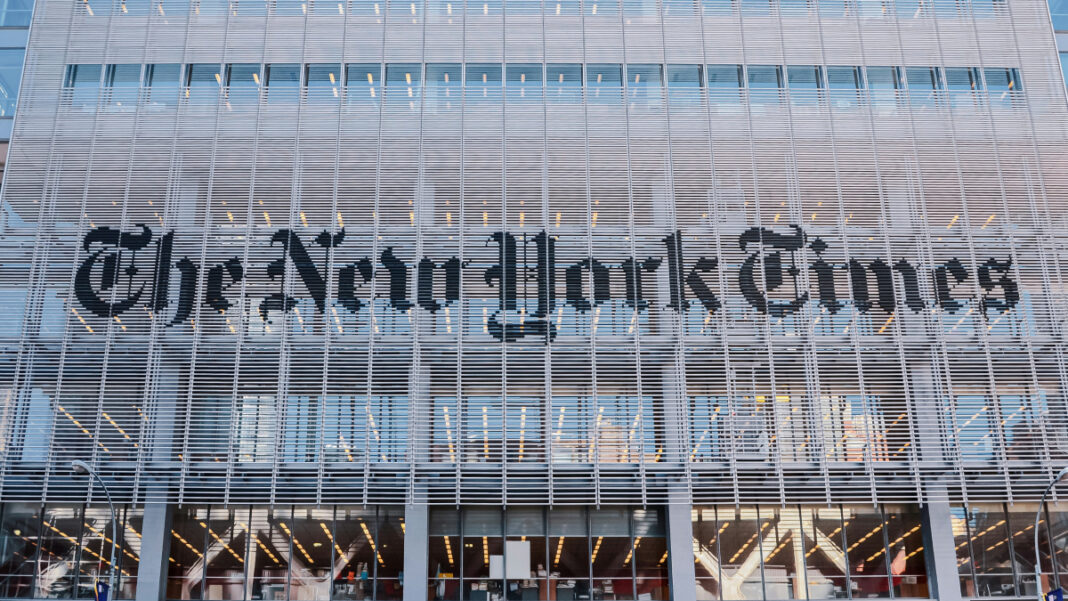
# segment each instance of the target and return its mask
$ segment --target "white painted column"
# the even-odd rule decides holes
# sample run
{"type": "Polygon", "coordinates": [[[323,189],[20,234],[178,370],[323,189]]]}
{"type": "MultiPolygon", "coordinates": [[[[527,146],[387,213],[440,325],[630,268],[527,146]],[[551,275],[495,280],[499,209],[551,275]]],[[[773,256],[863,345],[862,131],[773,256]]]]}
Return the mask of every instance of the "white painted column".
{"type": "Polygon", "coordinates": [[[405,512],[403,601],[426,601],[427,597],[428,569],[428,505],[406,505],[405,512]]]}
{"type": "Polygon", "coordinates": [[[170,533],[173,507],[163,503],[147,503],[144,508],[144,514],[140,552],[140,560],[138,564],[137,575],[136,601],[160,601],[165,598],[167,575],[169,564],[168,560],[171,537],[170,533]]]}
{"type": "Polygon", "coordinates": [[[692,510],[690,504],[671,504],[666,507],[670,570],[669,577],[671,597],[673,601],[696,601],[696,589],[692,518],[692,510]]]}

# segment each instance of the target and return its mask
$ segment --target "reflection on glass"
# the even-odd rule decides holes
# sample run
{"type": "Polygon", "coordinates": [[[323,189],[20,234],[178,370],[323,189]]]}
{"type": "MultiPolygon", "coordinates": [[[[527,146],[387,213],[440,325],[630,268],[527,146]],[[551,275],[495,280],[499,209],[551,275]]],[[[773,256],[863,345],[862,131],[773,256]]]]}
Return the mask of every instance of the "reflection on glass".
{"type": "MultiPolygon", "coordinates": [[[[95,111],[101,75],[101,65],[79,64],[67,65],[64,87],[70,92],[71,106],[86,111],[95,111]]],[[[7,95],[11,102],[10,106],[12,111],[14,110],[13,100],[15,96],[7,95]]]]}
{"type": "Polygon", "coordinates": [[[885,545],[886,541],[882,513],[876,508],[864,507],[846,508],[846,523],[844,528],[849,562],[849,572],[854,598],[881,598],[890,596],[890,585],[885,545]]]}
{"type": "Polygon", "coordinates": [[[341,78],[341,65],[337,63],[314,63],[305,65],[305,85],[307,89],[307,98],[310,103],[336,102],[340,96],[341,78]]]}
{"type": "Polygon", "coordinates": [[[357,63],[346,65],[346,103],[351,104],[377,104],[381,97],[381,65],[377,63],[357,63]]]}
{"type": "Polygon", "coordinates": [[[860,90],[864,87],[860,67],[854,66],[829,66],[826,68],[828,93],[833,105],[839,107],[855,106],[858,102],[860,97],[860,90]]]}
{"type": "Polygon", "coordinates": [[[34,570],[41,533],[40,505],[25,503],[4,503],[0,508],[3,513],[0,519],[0,595],[7,598],[26,597],[36,596],[33,588],[34,570]]]}
{"type": "Polygon", "coordinates": [[[745,87],[744,71],[742,65],[723,64],[707,65],[707,70],[710,102],[734,104],[741,101],[741,90],[745,87]]]}
{"type": "Polygon", "coordinates": [[[33,8],[33,0],[0,0],[0,27],[29,27],[33,8]]]}
{"type": "Polygon", "coordinates": [[[188,64],[186,68],[184,87],[186,100],[191,103],[204,104],[212,102],[216,99],[222,84],[221,76],[218,64],[188,64]]]}
{"type": "Polygon", "coordinates": [[[912,103],[922,106],[933,106],[937,101],[936,91],[943,89],[939,67],[906,67],[905,72],[909,90],[909,96],[912,103]]]}
{"type": "Polygon", "coordinates": [[[267,102],[295,102],[299,100],[300,76],[300,64],[282,64],[276,63],[265,65],[265,78],[267,82],[267,102]]]}
{"type": "MultiPolygon", "coordinates": [[[[422,65],[417,63],[406,64],[402,63],[392,63],[386,65],[385,74],[387,100],[391,104],[406,104],[409,109],[415,109],[419,101],[422,70],[422,65]]],[[[430,66],[428,64],[428,74],[430,66]]]]}
{"type": "Polygon", "coordinates": [[[587,102],[593,104],[619,104],[622,93],[622,66],[618,64],[587,64],[586,83],[588,93],[587,102]]]}
{"type": "Polygon", "coordinates": [[[506,81],[507,101],[512,102],[540,102],[542,98],[542,87],[543,81],[541,64],[510,63],[506,65],[506,81]]]}
{"type": "Polygon", "coordinates": [[[582,64],[549,63],[546,67],[546,101],[552,103],[580,103],[582,99],[582,64]]]}
{"type": "Polygon", "coordinates": [[[470,63],[466,65],[465,88],[465,97],[468,102],[490,102],[499,103],[501,98],[502,72],[502,66],[498,63],[470,63]]]}
{"type": "Polygon", "coordinates": [[[107,66],[105,73],[105,85],[107,89],[107,100],[109,107],[114,110],[133,110],[136,104],[141,78],[141,64],[112,64],[107,66]]]}
{"type": "Polygon", "coordinates": [[[779,102],[779,91],[783,86],[783,80],[782,67],[775,65],[751,65],[746,67],[747,79],[751,102],[757,104],[771,104],[779,102]]]}
{"type": "Polygon", "coordinates": [[[153,105],[174,105],[178,100],[180,88],[180,64],[147,64],[144,71],[144,85],[146,89],[146,101],[153,105]]]}
{"type": "Polygon", "coordinates": [[[260,82],[260,64],[228,64],[226,68],[226,99],[232,103],[249,103],[258,101],[260,82]]]}
{"type": "Polygon", "coordinates": [[[703,71],[701,65],[692,64],[688,65],[684,64],[676,65],[667,65],[666,77],[669,101],[676,104],[692,104],[700,101],[700,91],[703,84],[703,71]]]}
{"type": "Polygon", "coordinates": [[[790,93],[791,102],[795,104],[812,104],[818,101],[819,90],[825,87],[820,66],[810,65],[790,65],[786,67],[787,83],[790,93]]]}
{"type": "Polygon", "coordinates": [[[626,68],[627,76],[627,89],[628,101],[633,105],[658,105],[661,99],[662,83],[662,66],[658,64],[628,64],[626,68]]]}

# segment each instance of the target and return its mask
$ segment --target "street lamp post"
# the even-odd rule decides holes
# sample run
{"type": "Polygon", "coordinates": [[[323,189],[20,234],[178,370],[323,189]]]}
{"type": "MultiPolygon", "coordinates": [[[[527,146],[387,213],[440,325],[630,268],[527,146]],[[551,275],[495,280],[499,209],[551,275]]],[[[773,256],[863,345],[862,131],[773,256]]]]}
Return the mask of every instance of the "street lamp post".
{"type": "MultiPolygon", "coordinates": [[[[80,475],[89,475],[97,481],[104,491],[109,505],[112,518],[112,542],[110,556],[110,565],[108,581],[108,592],[114,600],[115,590],[115,579],[117,567],[116,560],[116,549],[119,540],[118,535],[118,525],[117,514],[108,489],[104,482],[96,472],[86,463],[80,460],[76,460],[71,463],[71,468],[74,473],[80,475]]],[[[1068,473],[1067,467],[1065,473],[1068,473]]]]}
{"type": "Polygon", "coordinates": [[[1068,466],[1062,468],[1053,480],[1047,486],[1040,500],[1036,513],[1034,523],[1035,572],[1038,601],[1045,601],[1045,596],[1041,584],[1041,575],[1040,571],[1041,565],[1039,541],[1039,523],[1044,503],[1047,496],[1056,484],[1068,475],[1068,466]]]}

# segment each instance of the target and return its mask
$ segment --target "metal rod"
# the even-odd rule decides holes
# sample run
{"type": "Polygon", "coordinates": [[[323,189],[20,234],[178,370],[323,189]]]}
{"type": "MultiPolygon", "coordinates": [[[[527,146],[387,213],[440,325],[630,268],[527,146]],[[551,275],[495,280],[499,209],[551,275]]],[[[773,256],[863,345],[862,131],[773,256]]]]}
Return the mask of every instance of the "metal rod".
{"type": "Polygon", "coordinates": [[[116,559],[116,549],[119,543],[118,532],[118,523],[117,514],[108,488],[100,476],[84,461],[77,460],[72,463],[72,469],[76,474],[87,473],[98,482],[105,493],[112,517],[112,543],[110,551],[110,565],[108,581],[108,591],[111,599],[115,599],[115,580],[117,568],[116,559]]]}

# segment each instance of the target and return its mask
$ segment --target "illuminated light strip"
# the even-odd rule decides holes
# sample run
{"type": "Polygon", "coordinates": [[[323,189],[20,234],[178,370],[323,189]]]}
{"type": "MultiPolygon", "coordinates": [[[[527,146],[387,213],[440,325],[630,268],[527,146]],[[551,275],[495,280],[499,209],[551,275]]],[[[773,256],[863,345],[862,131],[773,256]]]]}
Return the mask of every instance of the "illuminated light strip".
{"type": "MultiPolygon", "coordinates": [[[[484,458],[488,460],[489,456],[488,427],[488,409],[486,406],[482,406],[482,416],[484,439],[484,458]]],[[[487,563],[488,566],[488,560],[487,563]]]]}
{"type": "MultiPolygon", "coordinates": [[[[76,317],[87,330],[91,333],[95,334],[95,331],[90,327],[86,321],[78,312],[73,306],[71,310],[76,317]]],[[[88,4],[85,5],[88,7],[88,4]]]]}
{"type": "MultiPolygon", "coordinates": [[[[959,549],[966,545],[970,542],[973,542],[977,539],[987,534],[1005,523],[1004,518],[998,522],[984,530],[974,535],[967,541],[963,542],[954,548],[959,549]]],[[[1041,525],[1042,521],[1039,522],[1041,525]]]]}
{"type": "Polygon", "coordinates": [[[765,562],[770,560],[783,549],[789,544],[792,538],[792,534],[790,534],[765,558],[765,562]]]}
{"type": "Polygon", "coordinates": [[[260,539],[258,535],[254,537],[255,541],[260,549],[270,557],[272,561],[276,564],[281,564],[277,558],[267,547],[260,539]]]}
{"type": "Polygon", "coordinates": [[[220,544],[236,559],[241,563],[244,563],[244,559],[241,557],[211,529],[209,528],[205,522],[198,522],[209,534],[213,538],[220,544]]]}
{"type": "MultiPolygon", "coordinates": [[[[56,533],[76,546],[79,546],[77,540],[45,521],[41,521],[44,525],[56,533]]],[[[114,567],[112,563],[88,547],[88,545],[80,545],[80,548],[84,551],[95,557],[100,561],[110,567],[114,567]]],[[[130,576],[130,573],[126,569],[120,570],[125,576],[130,576]]]]}
{"type": "Polygon", "coordinates": [[[892,313],[880,329],[879,328],[878,334],[883,334],[889,326],[893,321],[896,315],[892,313]]]}
{"type": "Polygon", "coordinates": [[[203,558],[203,554],[194,547],[180,535],[177,531],[172,529],[171,532],[172,536],[181,542],[192,552],[200,558],[203,558]]]}
{"type": "Polygon", "coordinates": [[[456,462],[455,449],[451,427],[448,407],[443,407],[444,420],[446,431],[450,458],[450,462],[454,463],[456,462]]]}
{"type": "Polygon", "coordinates": [[[384,566],[385,564],[383,559],[377,550],[375,542],[365,522],[361,521],[360,526],[364,534],[368,540],[369,544],[379,563],[384,566]]]}
{"type": "Polygon", "coordinates": [[[311,566],[314,562],[301,543],[297,540],[288,527],[284,522],[279,522],[280,526],[287,535],[304,556],[311,566]]]}
{"type": "Polygon", "coordinates": [[[343,435],[339,434],[339,440],[349,462],[353,462],[354,460],[351,450],[348,444],[347,444],[343,435]]]}
{"type": "MultiPolygon", "coordinates": [[[[896,544],[902,541],[903,539],[919,530],[921,526],[917,526],[912,529],[896,539],[890,542],[888,546],[889,548],[893,548],[896,544]]],[[[866,563],[872,561],[885,553],[887,549],[883,549],[878,551],[866,559],[866,563]]]]}
{"type": "Polygon", "coordinates": [[[344,553],[340,546],[338,545],[327,526],[326,526],[325,522],[320,522],[320,525],[327,537],[334,546],[339,556],[340,557],[344,557],[344,553]]]}
{"type": "MultiPolygon", "coordinates": [[[[97,529],[87,522],[82,523],[91,531],[102,538],[108,543],[114,545],[114,541],[103,532],[97,529]]],[[[120,546],[121,551],[135,562],[139,562],[139,558],[130,553],[124,546],[120,546]]]]}
{"type": "Polygon", "coordinates": [[[754,533],[733,556],[729,559],[728,563],[733,564],[757,538],[770,524],[770,520],[762,526],[757,533],[754,533]]]}
{"type": "MultiPolygon", "coordinates": [[[[381,448],[381,437],[377,426],[374,421],[373,414],[369,404],[367,407],[367,414],[370,425],[375,438],[376,444],[381,448]]],[[[388,460],[385,454],[381,452],[381,458],[383,462],[389,461],[388,460]]]]}
{"type": "MultiPolygon", "coordinates": [[[[118,425],[110,416],[107,412],[101,412],[102,416],[106,418],[109,423],[121,434],[124,436],[126,440],[132,441],[131,437],[127,434],[125,430],[118,425]]],[[[137,443],[133,441],[133,447],[138,447],[137,443]]]]}
{"type": "Polygon", "coordinates": [[[524,456],[525,436],[525,426],[527,409],[524,405],[521,409],[520,431],[519,440],[519,445],[518,458],[521,462],[524,456]]]}
{"type": "MultiPolygon", "coordinates": [[[[87,429],[62,406],[57,406],[58,409],[78,428],[87,436],[92,437],[92,433],[87,429]]],[[[98,446],[106,452],[110,454],[110,450],[98,440],[96,442],[98,446]]]]}
{"type": "MultiPolygon", "coordinates": [[[[601,546],[603,540],[603,536],[599,536],[594,547],[593,553],[591,557],[591,565],[596,561],[597,555],[601,546]]],[[[564,540],[561,537],[561,547],[564,540]]]]}
{"type": "Polygon", "coordinates": [[[445,546],[448,560],[450,565],[454,565],[454,560],[449,537],[445,535],[444,540],[445,546]]]}
{"type": "Polygon", "coordinates": [[[850,552],[857,547],[865,541],[873,536],[883,528],[881,523],[857,541],[846,550],[850,552]]]}
{"type": "Polygon", "coordinates": [[[489,564],[488,541],[488,537],[484,536],[482,538],[482,543],[484,563],[487,567],[489,564]]]}
{"type": "MultiPolygon", "coordinates": [[[[561,537],[558,542],[558,545],[555,553],[553,565],[556,566],[559,562],[561,557],[562,551],[564,544],[565,537],[561,537]]],[[[592,564],[596,557],[597,550],[595,548],[591,564],[592,564]]],[[[600,539],[598,539],[597,545],[598,549],[600,544],[600,539]]]]}
{"type": "Polygon", "coordinates": [[[668,557],[669,552],[666,550],[665,551],[658,563],[658,565],[663,565],[666,561],[668,557]]]}
{"type": "MultiPolygon", "coordinates": [[[[839,533],[845,527],[849,525],[849,521],[845,521],[842,526],[837,527],[834,531],[827,535],[827,538],[833,540],[833,537],[839,533]]],[[[815,542],[813,547],[804,557],[808,558],[818,550],[819,546],[818,542],[815,542]]]]}
{"type": "Polygon", "coordinates": [[[628,565],[633,557],[634,552],[640,543],[643,537],[636,537],[633,544],[624,561],[622,565],[628,565]]]}

